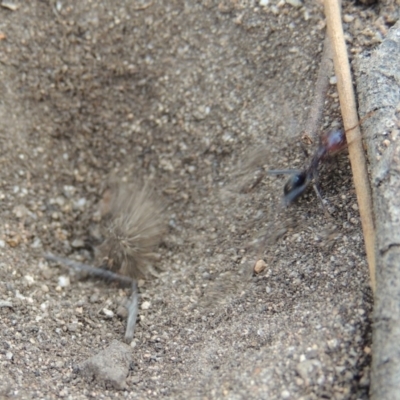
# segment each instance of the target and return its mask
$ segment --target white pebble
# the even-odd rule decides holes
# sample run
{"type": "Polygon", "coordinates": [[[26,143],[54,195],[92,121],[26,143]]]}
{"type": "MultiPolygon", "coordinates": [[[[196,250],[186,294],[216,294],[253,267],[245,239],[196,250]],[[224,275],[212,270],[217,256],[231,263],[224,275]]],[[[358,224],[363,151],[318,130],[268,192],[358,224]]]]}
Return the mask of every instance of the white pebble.
{"type": "Polygon", "coordinates": [[[105,308],[102,310],[105,316],[109,318],[113,318],[114,314],[115,313],[111,310],[105,308]]]}
{"type": "Polygon", "coordinates": [[[331,85],[333,85],[337,84],[337,78],[336,76],[332,76],[329,81],[331,85]]]}
{"type": "Polygon", "coordinates": [[[151,307],[151,303],[148,301],[146,301],[142,303],[141,307],[142,308],[140,309],[147,310],[151,307]]]}
{"type": "Polygon", "coordinates": [[[35,281],[33,277],[34,276],[27,275],[25,276],[24,277],[24,278],[28,285],[31,286],[35,281]]]}
{"type": "Polygon", "coordinates": [[[83,210],[86,204],[87,200],[84,198],[80,198],[79,200],[75,201],[74,200],[73,207],[76,210],[83,210]]]}
{"type": "Polygon", "coordinates": [[[301,1],[299,0],[286,0],[286,3],[290,4],[292,6],[297,8],[302,6],[303,5],[301,1]]]}
{"type": "Polygon", "coordinates": [[[61,288],[70,286],[70,280],[68,276],[60,276],[58,279],[58,286],[61,287],[61,288]]]}
{"type": "Polygon", "coordinates": [[[32,243],[31,246],[31,248],[38,248],[42,247],[42,244],[40,238],[36,237],[32,243]]]}

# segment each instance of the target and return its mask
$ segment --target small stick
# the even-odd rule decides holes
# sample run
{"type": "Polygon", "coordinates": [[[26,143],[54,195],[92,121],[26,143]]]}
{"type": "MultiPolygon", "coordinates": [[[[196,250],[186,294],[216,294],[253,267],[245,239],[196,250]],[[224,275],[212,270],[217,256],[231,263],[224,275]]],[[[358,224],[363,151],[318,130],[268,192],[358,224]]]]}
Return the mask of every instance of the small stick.
{"type": "Polygon", "coordinates": [[[74,261],[67,258],[61,257],[49,253],[45,255],[46,260],[52,261],[64,265],[77,271],[82,271],[87,273],[91,276],[111,281],[115,281],[125,285],[131,285],[131,295],[129,299],[127,323],[125,335],[125,340],[128,344],[133,340],[134,333],[138,311],[139,295],[136,280],[113,272],[106,269],[93,267],[89,265],[74,261]]]}
{"type": "Polygon", "coordinates": [[[125,335],[125,343],[131,343],[133,338],[137,318],[139,298],[137,284],[135,280],[132,283],[131,295],[129,301],[128,310],[128,314],[126,330],[125,335]]]}
{"type": "Polygon", "coordinates": [[[269,175],[284,175],[293,174],[297,174],[301,172],[302,172],[302,170],[290,169],[282,169],[280,170],[268,170],[267,173],[269,175]]]}
{"type": "Polygon", "coordinates": [[[325,12],[327,20],[327,30],[332,47],[335,72],[337,79],[337,85],[343,121],[346,132],[347,143],[349,144],[349,156],[352,169],[355,188],[359,207],[369,269],[372,290],[375,291],[375,267],[376,263],[375,254],[375,231],[372,213],[372,202],[369,183],[365,156],[362,145],[360,129],[358,125],[358,118],[354,91],[353,89],[350,68],[341,20],[341,15],[340,4],[338,0],[324,0],[325,12]]]}
{"type": "Polygon", "coordinates": [[[118,282],[124,285],[132,285],[132,279],[128,277],[115,273],[106,269],[93,267],[89,265],[82,263],[66,258],[57,256],[51,253],[45,255],[46,260],[53,261],[64,265],[73,269],[77,271],[82,271],[88,273],[90,276],[100,278],[105,280],[114,281],[118,282]]]}

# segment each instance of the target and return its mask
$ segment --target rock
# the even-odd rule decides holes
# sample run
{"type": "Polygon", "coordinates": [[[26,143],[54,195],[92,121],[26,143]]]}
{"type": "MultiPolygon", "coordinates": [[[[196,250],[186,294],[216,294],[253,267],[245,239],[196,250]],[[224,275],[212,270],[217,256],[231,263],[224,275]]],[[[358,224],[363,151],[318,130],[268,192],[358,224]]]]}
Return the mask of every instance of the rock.
{"type": "Polygon", "coordinates": [[[125,319],[126,319],[128,315],[128,311],[127,311],[126,307],[122,306],[121,304],[120,306],[118,306],[116,313],[118,317],[125,319]]]}
{"type": "Polygon", "coordinates": [[[88,380],[96,380],[98,383],[106,388],[112,388],[120,390],[127,389],[126,378],[128,374],[130,365],[132,361],[132,348],[125,344],[116,340],[113,340],[109,347],[101,351],[96,355],[88,359],[78,366],[78,372],[88,380]]]}
{"type": "Polygon", "coordinates": [[[68,276],[59,276],[58,281],[58,286],[62,288],[64,288],[70,286],[70,280],[68,276]]]}
{"type": "Polygon", "coordinates": [[[84,240],[80,239],[74,239],[72,243],[71,244],[72,247],[75,248],[81,248],[85,247],[85,245],[84,240]]]}
{"type": "Polygon", "coordinates": [[[112,318],[114,317],[114,313],[113,311],[106,308],[103,308],[102,313],[103,311],[103,313],[106,317],[111,319],[112,318]]]}
{"type": "Polygon", "coordinates": [[[257,261],[254,267],[254,273],[258,274],[265,270],[267,266],[267,265],[264,260],[261,259],[257,261]]]}
{"type": "Polygon", "coordinates": [[[146,310],[150,309],[151,305],[152,304],[148,301],[144,301],[141,306],[141,307],[142,310],[146,310]]]}

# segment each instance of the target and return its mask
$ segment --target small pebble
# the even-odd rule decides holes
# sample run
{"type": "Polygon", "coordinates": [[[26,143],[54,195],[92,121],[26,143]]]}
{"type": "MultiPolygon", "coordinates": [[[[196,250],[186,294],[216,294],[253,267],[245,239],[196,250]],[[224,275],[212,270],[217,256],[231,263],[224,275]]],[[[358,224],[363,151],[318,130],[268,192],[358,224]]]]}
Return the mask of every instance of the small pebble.
{"type": "Polygon", "coordinates": [[[142,303],[141,307],[142,308],[140,309],[147,310],[151,307],[151,303],[148,301],[146,301],[142,303]]]}
{"type": "Polygon", "coordinates": [[[72,247],[75,248],[83,248],[85,245],[84,241],[81,239],[75,239],[71,244],[72,247]]]}
{"type": "Polygon", "coordinates": [[[12,11],[16,11],[18,8],[18,6],[14,1],[10,0],[2,0],[1,5],[3,7],[8,9],[12,11]]]}
{"type": "Polygon", "coordinates": [[[335,76],[331,77],[329,81],[331,85],[336,85],[337,83],[337,78],[338,77],[335,76]]]}
{"type": "Polygon", "coordinates": [[[128,312],[126,308],[127,307],[125,307],[121,305],[119,306],[118,307],[116,313],[118,317],[123,318],[123,319],[127,318],[128,314],[128,312]]]}
{"type": "Polygon", "coordinates": [[[46,293],[49,292],[49,289],[47,285],[46,284],[42,284],[41,286],[41,290],[46,293]]]}
{"type": "Polygon", "coordinates": [[[58,279],[58,285],[61,289],[62,288],[70,286],[70,280],[68,276],[60,276],[58,279]]]}
{"type": "Polygon", "coordinates": [[[286,3],[291,5],[292,6],[297,8],[302,6],[303,5],[302,1],[298,0],[286,0],[286,3]]]}
{"type": "Polygon", "coordinates": [[[343,21],[346,23],[348,23],[352,22],[355,18],[354,16],[347,14],[346,13],[343,17],[343,21]]]}
{"type": "Polygon", "coordinates": [[[30,286],[35,283],[35,281],[33,277],[29,275],[27,275],[25,276],[24,277],[25,282],[29,285],[27,286],[30,286]]]}
{"type": "Polygon", "coordinates": [[[15,216],[19,219],[26,217],[29,213],[29,210],[23,205],[18,205],[14,207],[12,211],[15,216]]]}
{"type": "Polygon", "coordinates": [[[257,275],[258,274],[265,270],[267,266],[267,265],[264,260],[261,259],[257,261],[254,267],[254,271],[257,275]]]}
{"type": "Polygon", "coordinates": [[[115,313],[111,310],[105,308],[102,310],[105,316],[109,318],[113,318],[114,314],[115,313]]]}

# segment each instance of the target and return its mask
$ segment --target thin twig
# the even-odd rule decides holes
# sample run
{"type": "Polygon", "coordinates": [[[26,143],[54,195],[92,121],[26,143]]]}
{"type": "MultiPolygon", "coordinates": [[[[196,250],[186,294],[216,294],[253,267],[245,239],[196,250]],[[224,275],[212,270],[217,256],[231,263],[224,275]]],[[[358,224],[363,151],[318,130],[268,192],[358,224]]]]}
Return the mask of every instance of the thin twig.
{"type": "Polygon", "coordinates": [[[365,156],[362,145],[360,128],[349,129],[358,124],[358,118],[348,56],[342,29],[340,3],[336,0],[324,0],[326,19],[327,17],[327,29],[332,47],[335,72],[337,79],[337,85],[342,115],[347,141],[349,145],[349,156],[352,169],[355,188],[359,207],[369,269],[372,290],[375,291],[375,232],[372,211],[372,202],[365,156]]]}
{"type": "Polygon", "coordinates": [[[125,334],[125,342],[130,343],[133,339],[136,323],[138,311],[139,297],[137,284],[135,280],[132,283],[131,291],[131,295],[129,299],[128,312],[127,324],[125,334]]]}
{"type": "Polygon", "coordinates": [[[88,273],[90,276],[100,278],[105,280],[110,281],[118,282],[124,285],[132,285],[132,279],[128,277],[115,273],[106,269],[93,267],[89,265],[85,264],[66,258],[57,256],[51,253],[45,255],[45,259],[64,265],[77,271],[82,271],[88,273]]]}

